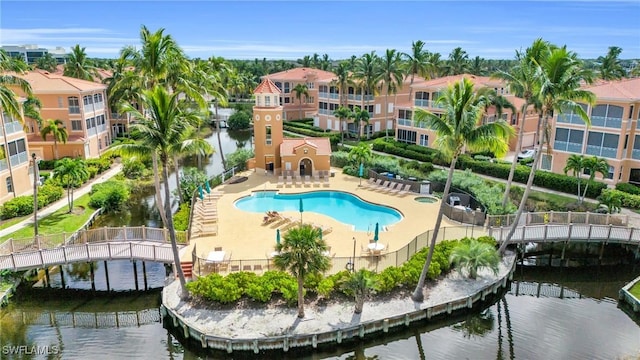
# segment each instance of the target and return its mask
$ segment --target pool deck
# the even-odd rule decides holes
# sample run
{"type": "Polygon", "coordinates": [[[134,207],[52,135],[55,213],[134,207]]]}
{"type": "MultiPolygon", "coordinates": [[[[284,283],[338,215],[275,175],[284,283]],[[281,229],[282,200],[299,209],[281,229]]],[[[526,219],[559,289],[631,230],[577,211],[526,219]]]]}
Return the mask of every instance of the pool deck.
{"type": "MultiPolygon", "coordinates": [[[[274,250],[276,236],[277,222],[263,226],[264,213],[253,213],[240,210],[233,205],[235,201],[256,191],[277,190],[281,193],[301,193],[322,190],[344,191],[355,195],[369,202],[393,207],[402,213],[403,219],[380,232],[378,241],[386,246],[386,251],[393,252],[403,247],[417,235],[434,228],[440,201],[431,204],[414,201],[421,194],[409,193],[403,196],[395,195],[359,186],[360,179],[342,174],[341,169],[335,168],[335,177],[330,178],[329,187],[324,184],[316,185],[279,185],[277,176],[260,175],[251,170],[236,175],[249,177],[247,181],[235,184],[225,184],[215,188],[223,194],[217,201],[217,235],[192,239],[190,245],[181,251],[181,261],[191,261],[192,246],[196,245],[197,255],[204,257],[216,247],[221,247],[232,259],[265,259],[274,250]]],[[[351,238],[356,237],[356,256],[360,255],[362,247],[366,247],[373,235],[373,228],[369,234],[365,231],[354,231],[350,225],[339,222],[328,216],[305,211],[302,215],[303,222],[316,224],[333,229],[322,237],[331,248],[331,255],[348,257],[353,255],[353,242],[351,238]]],[[[296,211],[287,211],[280,214],[295,221],[300,222],[300,213],[296,211]]],[[[449,221],[445,217],[441,226],[459,226],[461,224],[449,221]]],[[[362,179],[362,184],[366,184],[366,179],[362,179]]]]}

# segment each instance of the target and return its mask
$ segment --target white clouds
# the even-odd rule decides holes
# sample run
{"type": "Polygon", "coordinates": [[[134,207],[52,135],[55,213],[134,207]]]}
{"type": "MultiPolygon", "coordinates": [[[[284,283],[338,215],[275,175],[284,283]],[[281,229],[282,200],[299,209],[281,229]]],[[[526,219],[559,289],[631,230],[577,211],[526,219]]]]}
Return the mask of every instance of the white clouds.
{"type": "Polygon", "coordinates": [[[54,40],[61,35],[69,35],[76,34],[80,35],[93,34],[107,34],[111,33],[109,30],[100,28],[37,28],[23,29],[1,28],[0,32],[3,44],[20,44],[30,42],[34,42],[50,40],[54,40]]]}

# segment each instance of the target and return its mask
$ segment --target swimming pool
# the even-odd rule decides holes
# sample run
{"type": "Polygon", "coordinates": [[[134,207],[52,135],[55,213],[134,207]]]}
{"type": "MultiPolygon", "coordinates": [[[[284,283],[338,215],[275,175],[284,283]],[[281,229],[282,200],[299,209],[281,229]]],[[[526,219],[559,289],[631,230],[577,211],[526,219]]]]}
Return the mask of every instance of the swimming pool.
{"type": "Polygon", "coordinates": [[[377,222],[382,227],[396,223],[402,219],[402,213],[390,207],[368,203],[349,193],[334,191],[317,191],[299,194],[280,194],[274,191],[264,191],[256,192],[249,196],[244,197],[236,201],[235,205],[238,209],[249,212],[284,211],[299,211],[300,199],[302,199],[303,212],[315,212],[331,217],[340,222],[353,226],[358,231],[372,231],[377,222]]]}

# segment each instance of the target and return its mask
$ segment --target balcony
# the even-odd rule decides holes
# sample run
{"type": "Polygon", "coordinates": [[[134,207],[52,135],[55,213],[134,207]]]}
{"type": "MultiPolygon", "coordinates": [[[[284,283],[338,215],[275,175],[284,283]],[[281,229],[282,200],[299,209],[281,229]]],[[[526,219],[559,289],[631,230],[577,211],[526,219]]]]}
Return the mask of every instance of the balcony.
{"type": "Polygon", "coordinates": [[[23,163],[28,162],[29,157],[26,151],[10,156],[10,163],[12,167],[17,166],[23,163]]]}
{"type": "Polygon", "coordinates": [[[69,106],[69,114],[80,114],[80,107],[78,106],[69,106]]]}
{"type": "Polygon", "coordinates": [[[426,107],[429,105],[429,100],[417,99],[416,98],[414,102],[415,106],[426,107]]]}
{"type": "Polygon", "coordinates": [[[604,147],[597,146],[587,145],[586,154],[604,157],[611,158],[616,158],[617,150],[616,148],[612,148],[604,147]]]}
{"type": "Polygon", "coordinates": [[[0,172],[7,170],[8,168],[7,160],[5,159],[0,159],[0,172]]]}
{"type": "Polygon", "coordinates": [[[640,160],[640,149],[633,149],[632,152],[632,158],[638,160],[640,160]]]}
{"type": "Polygon", "coordinates": [[[402,126],[412,127],[413,126],[412,121],[413,120],[407,119],[398,118],[397,121],[397,125],[402,126]]]}
{"type": "Polygon", "coordinates": [[[600,116],[591,116],[591,120],[592,126],[595,126],[613,128],[620,129],[621,127],[622,119],[620,118],[616,118],[600,116]]]}
{"type": "Polygon", "coordinates": [[[575,114],[559,114],[557,117],[557,122],[574,124],[579,125],[583,125],[585,124],[581,117],[579,115],[575,114]]]}
{"type": "Polygon", "coordinates": [[[106,131],[106,124],[102,124],[104,125],[98,125],[97,132],[100,133],[106,131]]]}
{"type": "Polygon", "coordinates": [[[318,95],[319,98],[328,98],[329,93],[325,92],[319,92],[318,95]]]}
{"type": "Polygon", "coordinates": [[[329,98],[332,99],[339,99],[339,94],[337,93],[329,93],[329,98]]]}
{"type": "Polygon", "coordinates": [[[553,148],[560,151],[563,151],[575,153],[581,153],[582,149],[582,144],[580,143],[574,143],[559,141],[555,140],[553,148]]]}
{"type": "Polygon", "coordinates": [[[5,122],[4,127],[5,136],[22,131],[23,131],[23,126],[20,122],[16,121],[12,121],[14,122],[5,122]]]}

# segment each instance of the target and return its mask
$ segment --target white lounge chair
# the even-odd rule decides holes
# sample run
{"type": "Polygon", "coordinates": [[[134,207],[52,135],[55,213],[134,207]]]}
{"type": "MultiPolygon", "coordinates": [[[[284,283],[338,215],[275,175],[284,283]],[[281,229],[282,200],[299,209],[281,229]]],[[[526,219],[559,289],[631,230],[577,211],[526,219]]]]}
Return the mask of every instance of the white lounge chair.
{"type": "Polygon", "coordinates": [[[283,176],[279,176],[278,178],[277,187],[283,187],[284,183],[284,179],[283,176]]]}
{"type": "Polygon", "coordinates": [[[320,186],[321,182],[320,183],[320,178],[318,174],[315,174],[314,176],[314,180],[313,185],[316,186],[320,186]]]}
{"type": "Polygon", "coordinates": [[[292,177],[292,175],[291,177],[290,175],[286,177],[286,186],[291,186],[293,182],[292,177]]]}
{"type": "Polygon", "coordinates": [[[403,189],[398,192],[397,195],[405,195],[410,192],[411,186],[411,184],[408,184],[404,186],[403,189]]]}
{"type": "Polygon", "coordinates": [[[375,189],[382,185],[383,180],[382,179],[378,179],[373,182],[374,183],[368,184],[366,184],[365,187],[369,189],[375,189]]]}
{"type": "Polygon", "coordinates": [[[388,193],[392,193],[396,188],[398,186],[402,186],[402,184],[394,182],[390,182],[392,183],[385,189],[384,188],[384,192],[388,193]]]}
{"type": "Polygon", "coordinates": [[[305,175],[304,178],[304,186],[306,187],[311,186],[311,177],[309,175],[305,175]]]}
{"type": "Polygon", "coordinates": [[[389,185],[390,183],[391,182],[387,180],[386,182],[385,180],[383,184],[376,187],[375,189],[380,190],[385,190],[389,185]]]}

